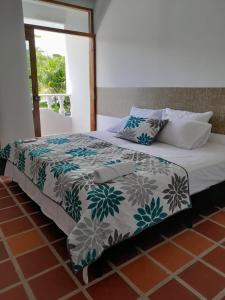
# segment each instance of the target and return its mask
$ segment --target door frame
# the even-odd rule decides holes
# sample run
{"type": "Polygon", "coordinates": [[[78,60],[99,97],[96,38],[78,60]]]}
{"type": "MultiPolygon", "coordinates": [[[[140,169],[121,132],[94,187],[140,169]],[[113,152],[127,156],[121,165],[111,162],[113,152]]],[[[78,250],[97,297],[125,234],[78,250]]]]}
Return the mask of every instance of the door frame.
{"type": "Polygon", "coordinates": [[[41,134],[40,111],[39,102],[40,99],[38,93],[38,86],[37,71],[36,50],[35,45],[34,28],[25,25],[25,40],[28,41],[29,45],[30,64],[31,72],[30,76],[32,88],[33,109],[33,119],[35,136],[40,138],[41,134]]]}
{"type": "Polygon", "coordinates": [[[54,0],[41,0],[41,2],[45,2],[51,4],[64,6],[88,12],[88,24],[89,32],[84,32],[62,29],[36,25],[25,24],[25,32],[26,38],[29,42],[30,52],[31,72],[32,80],[32,85],[33,101],[34,109],[33,113],[34,117],[34,128],[36,136],[41,136],[40,112],[39,105],[38,87],[37,72],[36,54],[35,47],[35,42],[34,31],[35,29],[61,33],[73,35],[77,36],[81,36],[89,38],[89,71],[90,93],[90,125],[91,131],[96,130],[96,106],[97,100],[96,77],[96,35],[94,32],[93,9],[72,4],[65,3],[54,0]]]}

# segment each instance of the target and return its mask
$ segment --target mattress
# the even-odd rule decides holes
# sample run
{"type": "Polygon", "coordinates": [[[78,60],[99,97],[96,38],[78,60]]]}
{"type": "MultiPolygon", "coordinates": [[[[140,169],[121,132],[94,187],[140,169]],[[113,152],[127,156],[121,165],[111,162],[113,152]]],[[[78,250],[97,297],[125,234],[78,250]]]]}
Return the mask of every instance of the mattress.
{"type": "MultiPolygon", "coordinates": [[[[204,147],[193,150],[185,150],[161,143],[155,143],[150,146],[146,146],[140,145],[124,140],[115,137],[115,134],[107,132],[101,132],[92,132],[91,135],[103,140],[107,141],[122,147],[160,157],[184,167],[187,171],[189,176],[190,190],[190,194],[193,195],[225,180],[225,145],[221,145],[214,142],[207,143],[204,147]]],[[[44,214],[54,221],[63,232],[68,235],[70,234],[75,225],[75,221],[57,204],[52,200],[46,196],[22,173],[11,163],[8,162],[7,163],[5,171],[5,175],[13,178],[13,180],[17,182],[26,194],[32,198],[40,207],[44,214]]]]}

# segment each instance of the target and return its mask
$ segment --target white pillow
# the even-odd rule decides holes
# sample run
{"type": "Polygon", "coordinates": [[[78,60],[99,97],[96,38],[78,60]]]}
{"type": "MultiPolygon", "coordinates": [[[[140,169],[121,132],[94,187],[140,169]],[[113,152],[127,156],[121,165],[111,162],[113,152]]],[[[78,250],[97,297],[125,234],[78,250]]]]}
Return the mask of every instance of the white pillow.
{"type": "Polygon", "coordinates": [[[114,133],[117,133],[121,131],[125,126],[130,116],[125,116],[127,117],[122,118],[119,120],[118,121],[115,125],[108,128],[107,131],[114,133]]]}
{"type": "Polygon", "coordinates": [[[213,114],[213,112],[211,111],[203,113],[196,113],[188,111],[176,110],[168,108],[167,108],[163,110],[162,115],[162,119],[167,119],[171,120],[178,119],[187,119],[199,121],[208,123],[211,118],[212,118],[213,114]]]}
{"type": "Polygon", "coordinates": [[[201,147],[208,141],[211,131],[212,125],[208,123],[192,120],[186,120],[188,119],[180,120],[179,119],[171,121],[171,119],[158,136],[157,139],[160,142],[172,145],[180,148],[189,149],[193,149],[201,147]]]}
{"type": "Polygon", "coordinates": [[[147,109],[137,107],[133,106],[130,111],[130,117],[132,114],[132,116],[145,118],[154,119],[162,119],[162,111],[164,110],[147,109]]]}

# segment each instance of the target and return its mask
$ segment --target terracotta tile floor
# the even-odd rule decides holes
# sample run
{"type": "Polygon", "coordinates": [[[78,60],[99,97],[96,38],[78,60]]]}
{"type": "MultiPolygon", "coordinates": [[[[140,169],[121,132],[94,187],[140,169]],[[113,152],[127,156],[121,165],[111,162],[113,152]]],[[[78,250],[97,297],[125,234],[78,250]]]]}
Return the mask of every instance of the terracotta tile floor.
{"type": "Polygon", "coordinates": [[[120,245],[108,251],[104,268],[105,272],[102,278],[96,278],[92,276],[88,286],[83,283],[81,274],[74,275],[71,271],[69,257],[66,247],[66,237],[51,220],[44,216],[37,205],[14,183],[4,177],[0,177],[0,300],[24,300],[28,299],[35,300],[52,300],[56,299],[67,300],[83,300],[87,299],[102,300],[131,300],[135,299],[144,300],[182,300],[207,299],[220,300],[225,299],[225,205],[221,202],[218,206],[202,210],[202,214],[197,215],[193,229],[187,229],[177,222],[166,221],[158,230],[154,228],[149,232],[145,232],[135,238],[120,245]]]}

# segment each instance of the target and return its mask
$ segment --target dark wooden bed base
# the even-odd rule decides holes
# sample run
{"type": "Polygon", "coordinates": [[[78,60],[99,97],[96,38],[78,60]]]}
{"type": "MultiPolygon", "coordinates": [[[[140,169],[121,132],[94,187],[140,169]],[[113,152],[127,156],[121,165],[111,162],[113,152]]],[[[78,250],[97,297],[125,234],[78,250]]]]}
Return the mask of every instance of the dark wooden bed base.
{"type": "MultiPolygon", "coordinates": [[[[225,204],[225,181],[221,183],[213,186],[208,189],[196,194],[191,197],[192,203],[192,208],[179,213],[169,218],[169,221],[175,224],[181,224],[188,228],[192,228],[193,222],[197,216],[201,212],[217,205],[225,204]]],[[[97,277],[101,277],[104,272],[104,266],[106,265],[106,261],[109,253],[114,247],[118,247],[118,244],[117,244],[104,252],[102,256],[94,263],[91,272],[91,276],[97,277]]],[[[154,227],[154,231],[158,231],[160,233],[163,223],[167,222],[167,219],[165,221],[156,225],[155,226],[145,230],[145,235],[147,231],[151,234],[154,227]]],[[[4,175],[5,166],[7,161],[0,159],[0,175],[4,175]]],[[[134,237],[129,239],[131,240],[137,238],[134,237]]]]}

